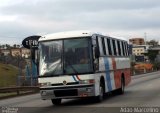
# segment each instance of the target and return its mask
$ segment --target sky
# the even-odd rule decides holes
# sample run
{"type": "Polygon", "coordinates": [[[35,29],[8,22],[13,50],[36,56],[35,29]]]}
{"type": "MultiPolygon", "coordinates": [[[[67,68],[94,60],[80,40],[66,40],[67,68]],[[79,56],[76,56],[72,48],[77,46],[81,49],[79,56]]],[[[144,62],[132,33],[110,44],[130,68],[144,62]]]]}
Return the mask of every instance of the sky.
{"type": "Polygon", "coordinates": [[[108,35],[119,37],[123,37],[127,39],[132,38],[143,38],[146,36],[145,40],[152,40],[150,39],[160,40],[160,0],[0,0],[0,44],[21,44],[22,40],[28,36],[37,35],[44,35],[52,33],[67,31],[74,30],[89,30],[102,33],[108,35]]]}

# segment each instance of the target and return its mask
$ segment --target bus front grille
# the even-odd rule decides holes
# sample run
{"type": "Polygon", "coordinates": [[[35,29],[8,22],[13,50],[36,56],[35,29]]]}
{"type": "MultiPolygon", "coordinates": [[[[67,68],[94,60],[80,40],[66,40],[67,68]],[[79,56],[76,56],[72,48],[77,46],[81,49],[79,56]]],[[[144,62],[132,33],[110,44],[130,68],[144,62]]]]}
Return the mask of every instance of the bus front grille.
{"type": "MultiPolygon", "coordinates": [[[[80,83],[78,82],[70,82],[65,85],[75,85],[80,83]]],[[[65,84],[61,83],[55,83],[57,84],[52,84],[52,86],[63,86],[65,84]]]]}

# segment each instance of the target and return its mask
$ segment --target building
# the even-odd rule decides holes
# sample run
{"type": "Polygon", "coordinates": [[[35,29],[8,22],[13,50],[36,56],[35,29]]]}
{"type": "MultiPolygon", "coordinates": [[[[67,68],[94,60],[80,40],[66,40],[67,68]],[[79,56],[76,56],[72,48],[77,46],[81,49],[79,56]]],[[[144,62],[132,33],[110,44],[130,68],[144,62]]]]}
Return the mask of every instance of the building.
{"type": "Polygon", "coordinates": [[[11,56],[15,57],[16,56],[20,56],[24,58],[29,58],[31,55],[30,49],[22,48],[12,48],[10,49],[1,49],[0,52],[2,54],[5,56],[11,55],[11,56]]]}
{"type": "Polygon", "coordinates": [[[11,54],[13,57],[17,56],[21,56],[21,49],[19,48],[13,48],[15,49],[11,49],[11,54]]]}
{"type": "Polygon", "coordinates": [[[138,62],[143,62],[148,60],[148,57],[143,54],[146,53],[147,53],[150,46],[148,45],[134,45],[132,48],[132,53],[135,57],[135,61],[138,62]]]}
{"type": "Polygon", "coordinates": [[[132,53],[137,56],[143,56],[145,52],[146,53],[147,53],[149,48],[149,45],[134,45],[132,48],[132,53]]]}
{"type": "Polygon", "coordinates": [[[5,56],[8,56],[10,53],[10,49],[1,49],[0,52],[1,53],[5,56]]]}
{"type": "Polygon", "coordinates": [[[145,42],[143,38],[131,38],[133,39],[129,39],[129,44],[136,45],[145,45],[145,42]]]}
{"type": "Polygon", "coordinates": [[[30,49],[22,48],[21,49],[21,56],[24,58],[29,58],[31,55],[30,49]]]}

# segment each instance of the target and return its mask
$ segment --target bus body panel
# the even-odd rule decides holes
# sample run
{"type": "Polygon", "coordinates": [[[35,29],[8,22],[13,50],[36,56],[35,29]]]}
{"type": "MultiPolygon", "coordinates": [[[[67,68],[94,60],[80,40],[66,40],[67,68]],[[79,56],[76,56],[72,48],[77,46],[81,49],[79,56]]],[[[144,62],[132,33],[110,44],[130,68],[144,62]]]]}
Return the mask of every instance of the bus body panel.
{"type": "Polygon", "coordinates": [[[72,98],[94,96],[98,95],[99,93],[95,84],[98,84],[95,82],[99,82],[97,78],[96,80],[94,74],[86,74],[82,75],[67,75],[60,77],[53,77],[39,78],[39,83],[48,83],[52,85],[40,87],[40,91],[42,99],[46,99],[63,98],[72,98]],[[71,95],[73,94],[61,95],[56,95],[53,93],[58,91],[61,91],[61,93],[67,93],[65,92],[70,91],[70,93],[74,93],[76,92],[78,93],[71,95]],[[94,83],[87,84],[84,82],[88,80],[94,80],[94,83]],[[74,92],[71,91],[74,90],[74,92]],[[45,95],[44,93],[45,91],[45,95]],[[87,91],[88,90],[90,91],[87,91]]]}
{"type": "Polygon", "coordinates": [[[107,92],[117,89],[121,87],[121,77],[123,73],[125,80],[125,85],[128,85],[131,80],[130,71],[130,62],[129,58],[125,57],[127,58],[116,57],[118,58],[114,57],[101,57],[99,60],[99,71],[101,72],[105,72],[100,75],[104,76],[106,82],[105,86],[106,92],[107,92]]]}

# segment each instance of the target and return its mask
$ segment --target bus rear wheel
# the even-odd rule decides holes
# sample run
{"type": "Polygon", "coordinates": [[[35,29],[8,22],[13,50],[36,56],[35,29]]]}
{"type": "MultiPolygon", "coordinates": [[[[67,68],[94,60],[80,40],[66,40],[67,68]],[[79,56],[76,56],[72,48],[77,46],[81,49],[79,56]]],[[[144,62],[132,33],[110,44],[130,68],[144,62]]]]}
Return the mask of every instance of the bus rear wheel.
{"type": "Polygon", "coordinates": [[[122,76],[121,81],[121,87],[120,88],[116,90],[116,93],[119,95],[124,94],[125,84],[124,78],[122,76]]]}
{"type": "Polygon", "coordinates": [[[60,105],[61,104],[61,100],[63,99],[51,99],[52,103],[52,104],[56,105],[60,105]]]}

